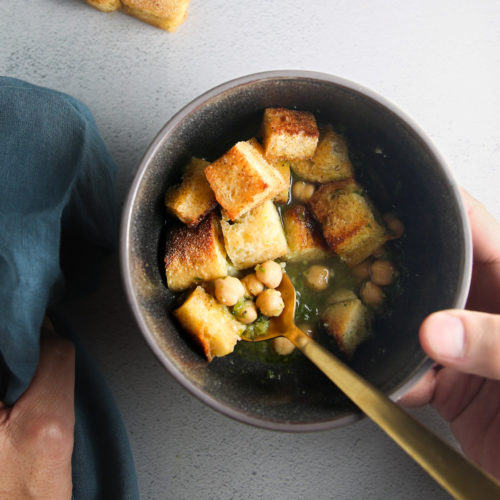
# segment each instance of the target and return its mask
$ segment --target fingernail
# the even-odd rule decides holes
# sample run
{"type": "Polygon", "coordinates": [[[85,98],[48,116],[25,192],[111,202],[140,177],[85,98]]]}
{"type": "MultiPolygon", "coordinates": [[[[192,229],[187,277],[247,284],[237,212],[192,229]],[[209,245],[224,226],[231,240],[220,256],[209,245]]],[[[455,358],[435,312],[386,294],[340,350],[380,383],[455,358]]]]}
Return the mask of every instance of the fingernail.
{"type": "Polygon", "coordinates": [[[431,342],[431,346],[437,355],[446,358],[458,358],[462,357],[464,350],[464,326],[460,319],[454,316],[444,313],[433,315],[431,325],[432,331],[432,335],[429,339],[431,342]]]}

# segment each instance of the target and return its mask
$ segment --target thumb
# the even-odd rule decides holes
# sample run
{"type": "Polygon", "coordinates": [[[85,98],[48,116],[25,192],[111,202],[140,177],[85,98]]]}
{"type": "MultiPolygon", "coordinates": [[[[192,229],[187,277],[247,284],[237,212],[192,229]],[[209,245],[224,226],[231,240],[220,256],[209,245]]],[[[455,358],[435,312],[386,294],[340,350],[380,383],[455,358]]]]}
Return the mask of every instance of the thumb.
{"type": "Polygon", "coordinates": [[[420,328],[420,342],[426,353],[434,360],[444,366],[452,367],[459,371],[494,379],[500,379],[500,315],[489,314],[464,310],[448,310],[435,313],[426,318],[420,328]]]}

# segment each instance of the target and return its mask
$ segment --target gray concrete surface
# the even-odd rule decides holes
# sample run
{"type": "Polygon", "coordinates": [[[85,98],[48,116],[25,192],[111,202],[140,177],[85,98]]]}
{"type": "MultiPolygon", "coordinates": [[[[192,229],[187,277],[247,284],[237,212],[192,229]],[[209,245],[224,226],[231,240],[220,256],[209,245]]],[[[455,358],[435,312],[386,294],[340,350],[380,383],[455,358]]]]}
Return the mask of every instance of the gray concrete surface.
{"type": "MultiPolygon", "coordinates": [[[[0,7],[0,73],[70,93],[90,106],[106,143],[119,166],[118,198],[120,206],[144,151],[161,126],[188,101],[217,84],[248,73],[274,69],[306,69],[336,74],[370,87],[398,105],[418,122],[442,151],[459,181],[500,218],[500,111],[500,4],[496,1],[372,1],[314,0],[192,1],[188,18],[175,34],[165,33],[120,13],[102,14],[78,0],[2,0],[0,7]]],[[[124,300],[116,255],[107,260],[104,279],[96,293],[69,306],[79,324],[79,332],[102,369],[114,393],[127,427],[135,458],[141,494],[143,499],[416,499],[449,497],[369,420],[328,432],[294,435],[260,430],[235,422],[207,408],[180,387],[161,367],[144,343],[124,300]]],[[[451,443],[452,433],[431,408],[416,410],[414,414],[451,443]]]]}

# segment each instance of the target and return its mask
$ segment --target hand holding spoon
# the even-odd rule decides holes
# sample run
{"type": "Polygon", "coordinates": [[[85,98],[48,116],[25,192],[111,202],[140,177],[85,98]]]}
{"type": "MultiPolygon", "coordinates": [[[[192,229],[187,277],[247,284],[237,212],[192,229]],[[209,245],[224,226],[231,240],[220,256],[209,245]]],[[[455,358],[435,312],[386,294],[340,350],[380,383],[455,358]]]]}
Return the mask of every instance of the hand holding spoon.
{"type": "Polygon", "coordinates": [[[252,337],[241,337],[245,341],[261,341],[281,336],[286,337],[298,348],[370,418],[378,425],[456,499],[500,499],[500,484],[492,477],[470,462],[462,455],[413,418],[385,395],[366,381],[331,353],[300,330],[294,323],[295,309],[295,288],[285,273],[278,289],[281,293],[285,306],[281,316],[270,319],[268,332],[264,335],[252,337]]]}

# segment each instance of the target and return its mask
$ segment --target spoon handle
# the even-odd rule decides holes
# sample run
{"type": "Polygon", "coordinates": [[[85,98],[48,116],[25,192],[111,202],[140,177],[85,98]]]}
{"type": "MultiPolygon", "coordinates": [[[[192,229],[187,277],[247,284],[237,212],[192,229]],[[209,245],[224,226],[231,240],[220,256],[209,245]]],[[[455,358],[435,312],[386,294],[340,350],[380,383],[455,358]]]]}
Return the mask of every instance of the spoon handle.
{"type": "Polygon", "coordinates": [[[500,484],[492,477],[471,463],[461,454],[421,424],[381,392],[370,384],[332,354],[301,331],[296,326],[285,334],[300,350],[370,418],[378,425],[440,484],[456,499],[500,499],[500,484]]]}

